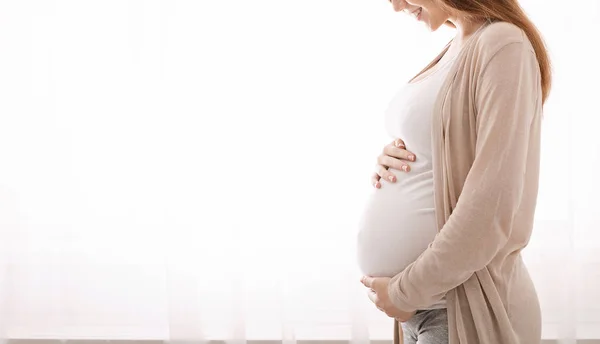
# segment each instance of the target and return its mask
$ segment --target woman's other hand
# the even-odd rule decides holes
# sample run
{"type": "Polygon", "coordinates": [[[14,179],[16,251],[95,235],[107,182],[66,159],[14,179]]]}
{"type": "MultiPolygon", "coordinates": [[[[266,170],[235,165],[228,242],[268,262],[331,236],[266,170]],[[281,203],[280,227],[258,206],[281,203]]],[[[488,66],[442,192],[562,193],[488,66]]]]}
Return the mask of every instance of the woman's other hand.
{"type": "Polygon", "coordinates": [[[408,312],[400,310],[394,306],[389,298],[388,292],[389,284],[391,278],[385,277],[377,277],[363,276],[360,281],[365,287],[369,288],[368,293],[369,299],[374,303],[378,310],[383,312],[390,317],[395,319],[400,322],[405,322],[412,318],[417,311],[408,312]]]}
{"type": "Polygon", "coordinates": [[[408,161],[414,162],[416,158],[415,154],[407,150],[404,141],[400,139],[397,139],[384,147],[382,154],[379,155],[377,159],[376,171],[371,177],[372,185],[376,188],[381,188],[380,178],[384,178],[391,182],[395,182],[397,178],[393,173],[388,170],[388,168],[392,168],[406,172],[410,172],[410,167],[407,162],[408,161]]]}

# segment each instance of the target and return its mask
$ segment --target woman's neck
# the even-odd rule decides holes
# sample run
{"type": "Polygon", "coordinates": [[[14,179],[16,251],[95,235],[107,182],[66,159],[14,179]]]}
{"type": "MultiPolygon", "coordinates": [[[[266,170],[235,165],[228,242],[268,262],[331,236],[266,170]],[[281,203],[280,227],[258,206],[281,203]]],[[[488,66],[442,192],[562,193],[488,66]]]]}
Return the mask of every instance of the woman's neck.
{"type": "Polygon", "coordinates": [[[455,25],[457,31],[452,43],[457,45],[457,47],[461,47],[468,38],[474,33],[485,23],[485,19],[481,19],[469,20],[463,17],[458,17],[454,16],[448,19],[455,25]]]}

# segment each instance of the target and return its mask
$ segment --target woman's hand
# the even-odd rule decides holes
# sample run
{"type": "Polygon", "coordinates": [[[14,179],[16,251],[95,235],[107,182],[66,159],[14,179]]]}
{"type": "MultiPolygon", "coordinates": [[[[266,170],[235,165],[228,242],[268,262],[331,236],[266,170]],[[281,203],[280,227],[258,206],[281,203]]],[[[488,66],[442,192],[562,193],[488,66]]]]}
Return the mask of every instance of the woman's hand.
{"type": "Polygon", "coordinates": [[[361,279],[362,284],[369,288],[368,296],[378,309],[390,317],[395,319],[400,322],[406,322],[417,312],[405,312],[395,307],[389,298],[388,291],[388,285],[391,278],[385,277],[373,277],[363,276],[361,279]]]}
{"type": "Polygon", "coordinates": [[[415,154],[408,151],[406,149],[404,141],[400,139],[396,139],[391,143],[385,146],[381,155],[378,156],[377,160],[376,171],[372,176],[372,185],[376,188],[381,188],[380,178],[384,178],[391,182],[396,182],[396,177],[392,172],[388,171],[388,168],[392,168],[403,171],[408,172],[410,171],[410,166],[405,162],[408,161],[414,162],[416,158],[415,154]]]}

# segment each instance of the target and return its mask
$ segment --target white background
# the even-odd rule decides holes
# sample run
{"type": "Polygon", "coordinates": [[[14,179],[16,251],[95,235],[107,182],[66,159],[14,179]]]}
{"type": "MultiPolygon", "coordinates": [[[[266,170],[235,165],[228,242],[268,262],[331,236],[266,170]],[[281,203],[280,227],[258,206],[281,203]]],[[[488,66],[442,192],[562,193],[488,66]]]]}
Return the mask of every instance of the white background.
{"type": "MultiPolygon", "coordinates": [[[[4,0],[0,2],[0,316],[0,334],[13,338],[194,339],[198,338],[297,339],[391,339],[391,320],[373,308],[358,281],[353,247],[356,221],[368,191],[376,156],[391,139],[383,131],[383,111],[397,88],[427,64],[454,34],[448,27],[432,34],[410,17],[394,12],[386,0],[225,1],[117,0],[90,1],[4,0]]],[[[600,162],[597,56],[600,12],[598,0],[577,1],[576,9],[562,1],[522,0],[522,4],[547,39],[554,65],[554,89],[545,109],[541,189],[533,239],[525,254],[542,301],[545,338],[600,338],[600,248],[599,182],[600,162]]]]}

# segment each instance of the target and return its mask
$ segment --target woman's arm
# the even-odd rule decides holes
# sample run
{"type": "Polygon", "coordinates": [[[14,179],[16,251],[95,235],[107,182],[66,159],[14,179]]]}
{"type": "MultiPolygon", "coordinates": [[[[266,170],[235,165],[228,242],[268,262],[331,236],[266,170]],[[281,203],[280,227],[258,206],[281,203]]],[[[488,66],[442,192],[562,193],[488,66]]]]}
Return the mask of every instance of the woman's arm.
{"type": "Polygon", "coordinates": [[[394,305],[404,311],[410,311],[431,305],[442,298],[446,292],[465,282],[475,272],[483,269],[506,243],[511,234],[514,219],[523,194],[528,153],[531,142],[540,138],[529,135],[533,121],[540,121],[541,90],[538,63],[533,51],[525,42],[514,42],[504,46],[492,57],[479,78],[475,97],[477,112],[477,137],[475,158],[456,206],[448,220],[430,245],[416,260],[389,282],[389,296],[394,305]]]}

